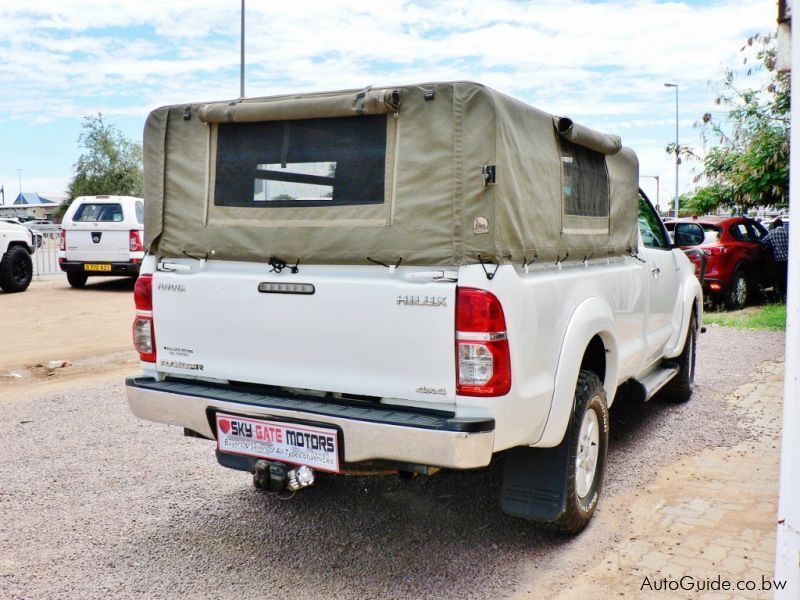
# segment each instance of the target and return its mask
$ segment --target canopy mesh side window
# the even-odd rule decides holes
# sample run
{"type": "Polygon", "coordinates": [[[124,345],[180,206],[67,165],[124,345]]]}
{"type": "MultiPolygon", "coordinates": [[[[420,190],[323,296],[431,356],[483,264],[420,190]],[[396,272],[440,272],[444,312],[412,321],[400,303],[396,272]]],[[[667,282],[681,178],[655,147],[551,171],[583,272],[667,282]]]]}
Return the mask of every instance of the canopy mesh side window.
{"type": "Polygon", "coordinates": [[[572,143],[563,138],[559,138],[563,176],[563,210],[565,215],[595,217],[607,217],[609,213],[609,178],[604,155],[600,153],[572,143]]]}
{"type": "Polygon", "coordinates": [[[384,204],[386,145],[386,117],[382,115],[371,116],[250,123],[227,123],[219,125],[217,141],[216,172],[214,188],[214,204],[218,206],[251,207],[302,207],[377,204],[384,204]]]}

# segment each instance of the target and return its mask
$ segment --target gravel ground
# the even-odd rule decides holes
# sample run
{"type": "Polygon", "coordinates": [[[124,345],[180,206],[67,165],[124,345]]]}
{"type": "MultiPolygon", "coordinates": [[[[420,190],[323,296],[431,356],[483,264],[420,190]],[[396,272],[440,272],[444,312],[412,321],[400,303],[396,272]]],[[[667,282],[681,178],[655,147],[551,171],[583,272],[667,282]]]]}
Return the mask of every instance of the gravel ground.
{"type": "MultiPolygon", "coordinates": [[[[321,477],[316,486],[287,501],[254,492],[247,475],[217,467],[211,442],[182,437],[176,428],[138,421],[127,410],[122,382],[85,386],[78,384],[67,393],[37,396],[0,404],[0,431],[5,449],[0,459],[0,594],[5,598],[201,597],[206,598],[276,597],[281,598],[484,598],[510,595],[525,568],[552,571],[564,566],[559,558],[580,548],[581,538],[568,540],[539,532],[500,513],[496,502],[499,486],[499,465],[472,474],[444,473],[407,482],[394,477],[321,477]]],[[[700,337],[696,393],[690,402],[681,406],[655,401],[645,405],[620,403],[612,410],[612,443],[602,506],[627,490],[644,486],[659,468],[707,447],[731,445],[747,436],[722,399],[746,381],[759,364],[783,355],[783,334],[713,328],[700,337]]]]}

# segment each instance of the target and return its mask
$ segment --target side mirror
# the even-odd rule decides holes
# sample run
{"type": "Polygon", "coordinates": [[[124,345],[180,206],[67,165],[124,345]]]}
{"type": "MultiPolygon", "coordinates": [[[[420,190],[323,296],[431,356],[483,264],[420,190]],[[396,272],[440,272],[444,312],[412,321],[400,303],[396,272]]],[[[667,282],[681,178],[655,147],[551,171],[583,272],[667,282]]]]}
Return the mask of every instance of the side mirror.
{"type": "Polygon", "coordinates": [[[703,229],[698,223],[676,223],[674,233],[674,244],[679,247],[696,246],[701,244],[704,242],[705,236],[703,229]]]}

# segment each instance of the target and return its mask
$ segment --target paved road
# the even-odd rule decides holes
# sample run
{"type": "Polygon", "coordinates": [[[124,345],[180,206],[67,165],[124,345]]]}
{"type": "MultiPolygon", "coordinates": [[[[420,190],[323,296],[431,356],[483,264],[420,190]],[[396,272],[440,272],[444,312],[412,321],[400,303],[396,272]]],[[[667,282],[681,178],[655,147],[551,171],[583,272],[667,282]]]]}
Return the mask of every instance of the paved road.
{"type": "MultiPolygon", "coordinates": [[[[88,385],[78,378],[61,391],[0,400],[0,549],[0,596],[16,598],[199,597],[228,598],[328,598],[480,598],[512,596],[531,573],[571,580],[576,573],[560,571],[570,555],[592,553],[591,534],[603,529],[604,508],[629,491],[649,485],[660,468],[710,447],[732,446],[748,437],[724,397],[750,378],[757,366],[783,354],[783,335],[712,328],[700,340],[697,395],[688,404],[677,406],[655,401],[645,405],[617,405],[612,411],[612,441],[606,485],[598,514],[587,532],[574,541],[541,533],[500,513],[496,505],[499,482],[499,465],[472,474],[444,473],[407,482],[393,477],[322,477],[316,486],[287,501],[254,492],[246,475],[216,466],[211,442],[181,437],[177,429],[136,420],[128,411],[119,379],[88,385]]],[[[647,522],[651,515],[631,514],[632,523],[647,522]]]]}

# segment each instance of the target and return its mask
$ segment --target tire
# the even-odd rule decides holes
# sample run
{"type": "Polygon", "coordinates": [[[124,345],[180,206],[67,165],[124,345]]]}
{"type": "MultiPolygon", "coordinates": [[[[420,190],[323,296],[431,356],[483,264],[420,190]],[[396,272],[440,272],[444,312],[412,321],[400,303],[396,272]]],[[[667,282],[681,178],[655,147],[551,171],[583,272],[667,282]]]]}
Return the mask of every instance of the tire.
{"type": "Polygon", "coordinates": [[[86,273],[74,271],[70,271],[66,273],[68,281],[71,287],[76,288],[83,288],[87,282],[88,276],[86,273]]]}
{"type": "Polygon", "coordinates": [[[8,293],[12,293],[21,292],[27,289],[31,282],[33,274],[33,265],[31,257],[27,250],[23,247],[19,246],[11,246],[6,251],[0,262],[0,289],[8,293]]]}
{"type": "Polygon", "coordinates": [[[543,525],[547,529],[567,534],[574,535],[583,530],[590,520],[598,503],[603,482],[608,445],[609,418],[605,391],[599,378],[593,371],[580,370],[576,388],[572,413],[568,430],[569,446],[567,466],[566,509],[557,520],[543,525]]]}
{"type": "Polygon", "coordinates": [[[741,267],[737,267],[732,277],[729,289],[724,298],[725,307],[729,310],[740,310],[746,306],[750,295],[750,285],[746,273],[741,267]]]}
{"type": "Polygon", "coordinates": [[[697,317],[695,312],[693,311],[688,327],[687,335],[683,350],[677,359],[677,365],[679,368],[679,373],[665,386],[664,391],[665,396],[675,403],[683,403],[689,400],[693,391],[693,384],[695,372],[696,352],[697,317]]]}

